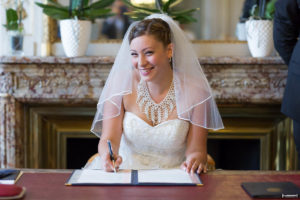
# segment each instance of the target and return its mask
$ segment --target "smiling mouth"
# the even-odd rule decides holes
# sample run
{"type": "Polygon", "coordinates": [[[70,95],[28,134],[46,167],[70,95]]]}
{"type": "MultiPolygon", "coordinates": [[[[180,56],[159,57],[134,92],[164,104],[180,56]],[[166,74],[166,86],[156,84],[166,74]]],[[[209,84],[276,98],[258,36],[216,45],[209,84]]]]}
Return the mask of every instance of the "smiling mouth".
{"type": "Polygon", "coordinates": [[[154,67],[151,67],[147,68],[138,68],[139,70],[148,71],[154,69],[154,67]]]}
{"type": "Polygon", "coordinates": [[[141,75],[144,76],[148,76],[151,72],[153,68],[154,70],[154,67],[150,67],[146,68],[138,68],[140,72],[141,75]]]}

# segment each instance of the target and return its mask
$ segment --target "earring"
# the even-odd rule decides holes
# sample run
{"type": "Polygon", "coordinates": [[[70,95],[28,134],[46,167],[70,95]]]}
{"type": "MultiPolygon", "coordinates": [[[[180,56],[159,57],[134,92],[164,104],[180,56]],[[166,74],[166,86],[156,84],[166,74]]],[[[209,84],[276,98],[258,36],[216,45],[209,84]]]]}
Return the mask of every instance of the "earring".
{"type": "Polygon", "coordinates": [[[172,57],[170,57],[169,60],[170,64],[172,61],[172,57]]]}

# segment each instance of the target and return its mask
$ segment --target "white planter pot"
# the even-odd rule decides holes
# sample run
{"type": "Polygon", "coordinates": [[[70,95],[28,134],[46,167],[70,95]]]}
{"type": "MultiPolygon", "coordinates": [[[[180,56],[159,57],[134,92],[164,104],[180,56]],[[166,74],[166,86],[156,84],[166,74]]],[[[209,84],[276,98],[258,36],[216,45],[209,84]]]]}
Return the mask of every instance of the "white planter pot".
{"type": "Polygon", "coordinates": [[[61,20],[60,23],[61,39],[65,54],[69,57],[84,56],[86,52],[88,45],[90,41],[91,31],[91,23],[90,21],[80,20],[69,19],[67,20],[61,20]]]}
{"type": "Polygon", "coordinates": [[[250,52],[253,57],[263,57],[270,56],[272,53],[274,49],[273,36],[273,21],[269,20],[247,20],[245,26],[246,24],[247,39],[248,45],[250,52]]]}

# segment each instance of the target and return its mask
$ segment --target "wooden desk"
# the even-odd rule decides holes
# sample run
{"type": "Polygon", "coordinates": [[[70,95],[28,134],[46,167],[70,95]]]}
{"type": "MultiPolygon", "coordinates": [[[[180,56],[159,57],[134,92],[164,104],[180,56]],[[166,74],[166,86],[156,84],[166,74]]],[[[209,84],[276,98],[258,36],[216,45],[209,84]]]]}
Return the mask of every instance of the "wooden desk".
{"type": "Polygon", "coordinates": [[[80,199],[85,200],[92,199],[113,200],[126,199],[131,200],[138,199],[147,200],[160,199],[173,200],[182,199],[186,200],[197,199],[203,199],[207,200],[211,199],[215,200],[222,199],[238,200],[239,199],[244,200],[251,199],[241,187],[240,185],[242,182],[253,181],[291,181],[300,187],[300,171],[296,172],[257,171],[215,171],[200,175],[205,185],[201,187],[187,186],[101,186],[65,186],[64,184],[71,174],[71,171],[61,170],[26,170],[16,185],[25,186],[27,190],[24,200],[67,200],[69,199],[76,200],[80,199]]]}

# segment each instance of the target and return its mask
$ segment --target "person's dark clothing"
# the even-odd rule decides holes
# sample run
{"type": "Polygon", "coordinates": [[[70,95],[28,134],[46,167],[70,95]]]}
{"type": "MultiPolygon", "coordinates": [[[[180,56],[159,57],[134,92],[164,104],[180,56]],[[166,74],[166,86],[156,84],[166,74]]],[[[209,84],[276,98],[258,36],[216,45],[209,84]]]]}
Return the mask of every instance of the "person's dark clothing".
{"type": "Polygon", "coordinates": [[[288,74],[286,86],[283,97],[281,110],[284,114],[293,119],[294,123],[294,132],[296,147],[297,145],[298,158],[300,154],[300,130],[299,126],[300,120],[300,44],[299,40],[300,28],[300,0],[278,0],[275,5],[274,30],[274,41],[275,47],[278,52],[288,66],[288,74]]]}
{"type": "Polygon", "coordinates": [[[250,16],[250,12],[253,6],[253,5],[257,4],[257,0],[245,0],[243,6],[242,13],[240,17],[240,22],[244,22],[248,20],[250,16]]]}

